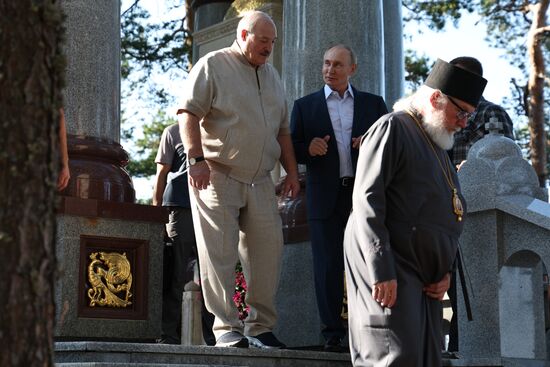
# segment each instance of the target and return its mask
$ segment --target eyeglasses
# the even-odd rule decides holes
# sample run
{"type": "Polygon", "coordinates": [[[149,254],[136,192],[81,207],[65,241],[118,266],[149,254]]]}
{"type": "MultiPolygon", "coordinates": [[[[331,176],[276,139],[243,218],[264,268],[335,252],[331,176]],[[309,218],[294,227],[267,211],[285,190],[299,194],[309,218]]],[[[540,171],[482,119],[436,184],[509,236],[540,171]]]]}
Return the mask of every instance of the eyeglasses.
{"type": "Polygon", "coordinates": [[[454,101],[452,97],[448,96],[447,97],[458,110],[456,116],[459,120],[466,119],[468,120],[469,119],[474,115],[475,111],[475,110],[472,112],[468,112],[466,111],[462,108],[454,101]]]}

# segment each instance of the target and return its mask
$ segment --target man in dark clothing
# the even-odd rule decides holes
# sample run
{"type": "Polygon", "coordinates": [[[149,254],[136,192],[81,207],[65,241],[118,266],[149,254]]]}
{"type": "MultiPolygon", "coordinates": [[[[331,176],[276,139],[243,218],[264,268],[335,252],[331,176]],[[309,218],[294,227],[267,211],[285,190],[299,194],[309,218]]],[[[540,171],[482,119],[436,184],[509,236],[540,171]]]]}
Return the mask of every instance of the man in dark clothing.
{"type": "MultiPolygon", "coordinates": [[[[485,136],[488,132],[485,127],[491,117],[495,117],[499,121],[503,123],[502,130],[503,135],[514,140],[513,123],[510,117],[502,107],[481,97],[475,112],[469,120],[467,126],[459,132],[455,133],[455,144],[450,152],[451,160],[455,166],[459,166],[467,157],[468,152],[473,144],[485,136]]],[[[473,57],[461,56],[450,61],[450,64],[455,65],[473,73],[483,76],[483,69],[481,63],[473,57]]]]}
{"type": "Polygon", "coordinates": [[[361,145],[353,194],[353,210],[347,225],[344,241],[350,335],[350,350],[354,366],[370,366],[441,367],[441,300],[448,288],[464,217],[464,204],[456,174],[446,152],[452,146],[454,133],[466,126],[466,121],[477,105],[487,81],[479,76],[438,59],[424,86],[412,96],[395,104],[393,113],[385,115],[372,126],[364,137],[361,145]]]}
{"type": "Polygon", "coordinates": [[[324,55],[322,72],[325,85],[322,89],[295,101],[291,117],[291,130],[294,149],[298,162],[307,165],[307,211],[311,236],[317,304],[323,328],[322,333],[325,339],[324,351],[343,351],[342,341],[347,332],[341,319],[344,291],[343,235],[351,207],[351,199],[360,138],[377,119],[388,112],[382,97],[355,89],[349,82],[357,67],[356,57],[352,49],[344,45],[337,45],[327,50],[324,55]]]}

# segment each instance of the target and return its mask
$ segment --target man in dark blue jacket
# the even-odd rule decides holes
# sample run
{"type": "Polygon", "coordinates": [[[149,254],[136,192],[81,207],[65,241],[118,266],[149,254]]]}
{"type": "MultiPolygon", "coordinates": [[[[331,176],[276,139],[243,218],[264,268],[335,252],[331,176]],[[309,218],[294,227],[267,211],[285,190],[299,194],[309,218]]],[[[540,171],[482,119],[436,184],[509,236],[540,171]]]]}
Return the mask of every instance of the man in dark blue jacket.
{"type": "Polygon", "coordinates": [[[357,68],[356,56],[350,47],[343,45],[337,45],[325,51],[322,72],[325,85],[322,89],[295,101],[291,118],[291,129],[294,148],[298,163],[305,164],[307,168],[306,192],[307,196],[307,208],[313,255],[315,284],[318,308],[323,328],[322,333],[326,341],[324,348],[327,351],[342,351],[342,340],[346,333],[341,317],[344,288],[343,234],[351,208],[353,185],[361,137],[377,119],[388,112],[384,100],[379,96],[359,91],[351,86],[349,80],[357,68]]]}

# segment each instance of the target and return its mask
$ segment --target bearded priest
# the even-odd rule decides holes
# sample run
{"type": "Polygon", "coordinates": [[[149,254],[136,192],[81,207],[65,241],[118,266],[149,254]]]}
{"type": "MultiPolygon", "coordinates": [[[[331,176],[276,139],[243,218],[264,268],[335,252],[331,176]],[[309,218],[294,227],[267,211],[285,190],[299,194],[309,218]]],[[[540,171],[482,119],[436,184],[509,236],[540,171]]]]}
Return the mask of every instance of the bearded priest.
{"type": "Polygon", "coordinates": [[[466,126],[468,119],[475,110],[487,82],[483,77],[438,59],[425,83],[411,96],[397,102],[392,113],[382,116],[362,138],[353,193],[353,210],[347,225],[344,242],[349,318],[350,350],[354,366],[378,366],[431,367],[441,366],[442,337],[441,332],[442,308],[441,301],[449,286],[465,214],[465,203],[460,191],[458,178],[445,150],[452,148],[455,133],[466,126]]]}

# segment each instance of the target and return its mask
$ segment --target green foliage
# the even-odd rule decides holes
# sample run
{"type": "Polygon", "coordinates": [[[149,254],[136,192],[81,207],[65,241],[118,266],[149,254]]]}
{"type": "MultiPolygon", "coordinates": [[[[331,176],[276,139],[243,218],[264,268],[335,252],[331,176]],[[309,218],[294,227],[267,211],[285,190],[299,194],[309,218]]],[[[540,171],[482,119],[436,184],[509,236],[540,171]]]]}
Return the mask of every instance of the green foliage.
{"type": "MultiPolygon", "coordinates": [[[[439,31],[443,30],[449,20],[456,27],[461,16],[461,9],[467,7],[470,2],[453,0],[435,1],[403,0],[402,4],[408,11],[404,11],[403,22],[418,22],[426,25],[431,29],[439,31]]],[[[434,61],[425,55],[419,55],[413,50],[405,50],[404,60],[405,66],[405,88],[408,94],[414,92],[425,80],[434,61]]]]}
{"type": "MultiPolygon", "coordinates": [[[[143,136],[135,141],[136,150],[137,156],[132,158],[126,168],[130,174],[135,177],[146,177],[155,175],[156,169],[155,159],[159,145],[160,140],[162,133],[166,127],[178,122],[175,118],[167,116],[165,110],[159,110],[151,123],[143,125],[143,136]]],[[[133,134],[133,129],[123,130],[123,138],[128,139],[132,138],[133,134]]]]}
{"type": "MultiPolygon", "coordinates": [[[[403,6],[408,10],[404,16],[404,21],[415,21],[420,22],[435,30],[443,30],[449,21],[456,27],[461,17],[461,12],[477,13],[479,20],[485,23],[487,27],[487,34],[486,39],[492,47],[506,50],[506,56],[510,63],[525,73],[525,78],[521,81],[516,80],[513,89],[517,91],[518,83],[526,83],[528,70],[527,69],[528,59],[526,47],[526,36],[532,22],[531,15],[528,11],[528,6],[538,3],[538,1],[516,0],[440,0],[436,1],[402,0],[403,6]]],[[[550,61],[548,52],[545,56],[545,62],[550,61]]],[[[521,99],[514,99],[518,104],[521,99]]],[[[465,38],[464,42],[469,42],[465,38]]]]}
{"type": "MultiPolygon", "coordinates": [[[[529,160],[531,158],[530,139],[529,126],[525,123],[514,129],[515,140],[521,149],[522,154],[525,158],[529,160]]],[[[546,134],[547,146],[550,146],[550,135],[548,132],[548,125],[546,125],[546,134]]],[[[550,160],[550,156],[547,149],[547,156],[550,160]]]]}
{"type": "MultiPolygon", "coordinates": [[[[525,121],[529,115],[528,106],[527,83],[529,75],[529,50],[527,50],[527,35],[533,22],[533,15],[529,8],[538,5],[541,1],[529,0],[471,0],[434,1],[402,0],[404,7],[409,10],[404,17],[405,21],[413,20],[424,23],[430,28],[436,30],[443,30],[448,21],[456,26],[460,20],[461,12],[475,12],[479,17],[479,21],[483,21],[487,27],[487,34],[486,39],[492,47],[506,50],[506,57],[510,64],[514,66],[524,74],[521,80],[511,79],[511,98],[507,98],[504,103],[506,108],[513,109],[518,116],[524,116],[525,121]]],[[[522,124],[523,127],[516,131],[518,142],[522,148],[526,158],[530,159],[529,134],[526,124],[522,124]]],[[[543,44],[543,65],[550,65],[550,38],[545,34],[543,44]]],[[[548,132],[548,117],[543,121],[530,121],[531,124],[543,124],[548,132]]],[[[550,158],[548,153],[550,149],[547,148],[547,157],[550,158]]],[[[548,164],[550,169],[550,159],[547,159],[548,164]]],[[[550,110],[548,103],[545,109],[550,110]]],[[[466,38],[463,42],[469,42],[466,38]]]]}
{"type": "Polygon", "coordinates": [[[528,160],[530,157],[530,151],[529,147],[530,137],[528,128],[527,124],[525,124],[515,129],[514,128],[514,133],[516,141],[516,142],[520,147],[522,151],[523,156],[527,158],[528,160]]]}
{"type": "Polygon", "coordinates": [[[137,199],[136,202],[137,204],[144,205],[152,205],[152,198],[147,198],[149,199],[137,199]]]}
{"type": "Polygon", "coordinates": [[[176,80],[183,80],[189,69],[192,49],[191,32],[186,28],[191,23],[186,20],[186,10],[191,0],[165,0],[159,3],[161,21],[154,20],[139,0],[134,0],[128,8],[123,11],[121,18],[121,64],[122,86],[122,144],[129,149],[131,157],[127,169],[132,177],[148,177],[156,174],[156,165],[154,161],[161,135],[165,127],[177,122],[174,118],[167,116],[166,111],[174,99],[174,94],[160,86],[160,80],[167,77],[176,80]],[[136,139],[135,133],[142,129],[143,137],[136,139]],[[153,117],[146,111],[158,111],[153,117]]]}
{"type": "Polygon", "coordinates": [[[165,11],[169,12],[175,9],[175,14],[182,14],[176,19],[163,20],[159,23],[152,22],[150,13],[141,7],[139,0],[137,0],[128,9],[123,12],[121,19],[121,73],[123,81],[123,94],[125,98],[134,95],[139,95],[139,99],[148,101],[150,105],[156,107],[160,106],[166,107],[172,99],[169,92],[159,87],[155,81],[154,74],[164,74],[168,73],[176,78],[181,78],[187,73],[192,50],[191,33],[185,26],[186,22],[185,13],[182,0],[167,0],[163,2],[165,11]]]}
{"type": "MultiPolygon", "coordinates": [[[[192,44],[186,40],[191,39],[191,32],[185,28],[185,17],[164,21],[160,23],[150,23],[150,14],[140,6],[137,0],[133,5],[122,14],[121,25],[122,30],[121,39],[122,67],[121,73],[123,78],[127,78],[133,72],[138,70],[143,73],[145,77],[149,77],[154,67],[159,67],[162,73],[176,67],[186,72],[192,51],[192,44]]],[[[182,1],[165,1],[167,10],[182,8],[182,1]]]]}
{"type": "Polygon", "coordinates": [[[415,51],[409,49],[405,51],[405,68],[406,74],[405,78],[406,84],[406,90],[409,92],[413,92],[421,86],[428,75],[429,71],[433,65],[434,61],[425,55],[418,56],[415,51]]]}
{"type": "Polygon", "coordinates": [[[403,0],[402,2],[404,7],[408,9],[409,11],[403,20],[406,22],[412,20],[426,24],[430,28],[436,30],[443,30],[449,20],[456,27],[461,16],[461,10],[466,10],[469,12],[473,12],[474,8],[474,2],[466,0],[434,0],[430,1],[410,0],[403,0]]]}
{"type": "MultiPolygon", "coordinates": [[[[463,12],[478,13],[479,21],[483,21],[487,27],[487,40],[493,47],[507,50],[507,57],[511,64],[526,72],[527,56],[525,42],[526,35],[531,25],[531,20],[526,11],[526,5],[537,1],[511,0],[507,1],[491,0],[442,0],[434,1],[402,0],[403,6],[410,11],[405,12],[404,21],[416,21],[424,24],[433,30],[442,31],[450,21],[456,28],[463,12]]],[[[464,42],[469,42],[465,38],[464,42]]]]}

